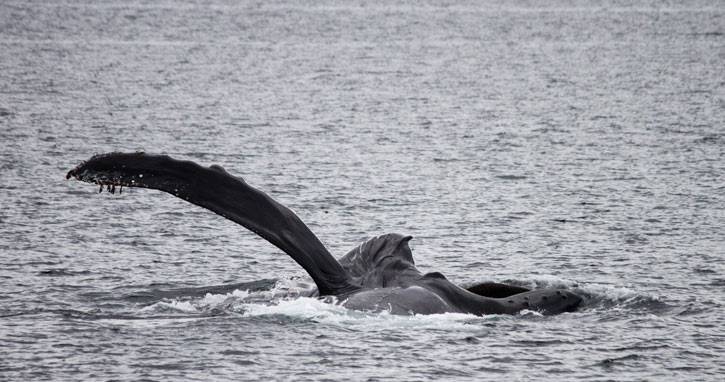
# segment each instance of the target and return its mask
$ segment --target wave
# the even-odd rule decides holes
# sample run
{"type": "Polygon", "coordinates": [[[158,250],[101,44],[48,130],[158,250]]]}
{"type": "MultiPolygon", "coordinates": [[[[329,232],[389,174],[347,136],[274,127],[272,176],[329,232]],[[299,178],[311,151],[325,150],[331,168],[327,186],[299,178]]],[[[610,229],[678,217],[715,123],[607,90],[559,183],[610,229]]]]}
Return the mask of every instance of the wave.
{"type": "Polygon", "coordinates": [[[585,283],[563,278],[553,275],[538,275],[533,279],[511,281],[517,284],[534,289],[543,288],[553,288],[569,290],[583,297],[583,302],[578,311],[615,309],[646,310],[653,313],[668,310],[672,307],[665,303],[660,296],[645,291],[633,289],[629,287],[598,282],[589,282],[585,283]]]}

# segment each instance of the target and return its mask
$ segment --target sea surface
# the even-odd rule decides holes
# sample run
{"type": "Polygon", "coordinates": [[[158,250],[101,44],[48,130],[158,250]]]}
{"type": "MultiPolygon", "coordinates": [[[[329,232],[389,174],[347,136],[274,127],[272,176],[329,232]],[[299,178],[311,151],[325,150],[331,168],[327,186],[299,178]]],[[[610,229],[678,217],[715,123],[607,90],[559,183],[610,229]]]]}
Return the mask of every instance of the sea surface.
{"type": "Polygon", "coordinates": [[[725,9],[723,1],[298,1],[1,1],[0,6],[0,381],[417,381],[436,380],[531,381],[721,381],[725,373],[725,9]],[[438,271],[463,287],[485,281],[568,289],[585,298],[579,311],[553,316],[529,312],[514,316],[439,315],[403,317],[346,310],[308,296],[314,285],[301,268],[269,243],[230,221],[161,192],[141,189],[99,194],[96,186],[65,179],[66,172],[93,154],[117,150],[161,153],[207,165],[218,164],[296,211],[336,257],[368,238],[391,231],[411,235],[416,265],[424,272],[438,271]]]}

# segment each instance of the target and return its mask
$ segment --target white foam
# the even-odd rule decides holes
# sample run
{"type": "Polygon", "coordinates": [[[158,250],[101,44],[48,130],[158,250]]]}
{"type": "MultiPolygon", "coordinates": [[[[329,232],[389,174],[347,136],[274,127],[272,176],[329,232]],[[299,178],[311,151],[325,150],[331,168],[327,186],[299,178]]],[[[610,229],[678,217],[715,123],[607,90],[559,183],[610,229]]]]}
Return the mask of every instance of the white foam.
{"type": "Polygon", "coordinates": [[[625,287],[615,286],[603,284],[592,283],[592,284],[581,285],[579,289],[593,296],[602,298],[614,302],[621,302],[630,300],[639,297],[644,297],[658,300],[659,298],[655,296],[650,296],[649,294],[642,292],[638,292],[632,289],[625,287]]]}
{"type": "Polygon", "coordinates": [[[241,303],[259,303],[260,306],[264,306],[279,300],[293,298],[302,295],[309,295],[314,289],[308,280],[293,278],[279,280],[272,289],[264,291],[255,291],[241,290],[237,289],[229,293],[217,294],[208,293],[201,298],[193,298],[167,299],[145,307],[141,308],[139,312],[156,312],[154,313],[165,312],[201,313],[216,308],[227,309],[231,308],[233,309],[241,303]]]}
{"type": "Polygon", "coordinates": [[[536,278],[530,281],[528,286],[532,288],[560,288],[567,289],[579,294],[583,294],[592,298],[605,300],[617,303],[629,301],[638,298],[642,298],[650,300],[659,301],[661,297],[642,291],[638,291],[629,287],[625,286],[597,283],[582,283],[552,275],[537,275],[536,278]]]}
{"type": "MultiPolygon", "coordinates": [[[[294,300],[284,300],[272,305],[266,304],[244,304],[242,308],[245,316],[257,316],[280,315],[292,318],[312,321],[330,325],[361,329],[395,328],[400,329],[432,329],[455,330],[467,329],[480,331],[481,327],[480,322],[488,319],[466,314],[451,313],[431,315],[400,316],[387,313],[372,313],[350,310],[338,305],[325,302],[315,298],[302,297],[294,300]]],[[[500,318],[497,316],[489,316],[488,320],[500,318]]]]}
{"type": "Polygon", "coordinates": [[[307,298],[303,297],[292,300],[282,300],[275,304],[256,304],[258,303],[244,304],[241,307],[245,316],[282,315],[294,317],[317,319],[318,318],[323,319],[346,314],[347,309],[338,305],[329,304],[314,298],[307,298]]]}
{"type": "Polygon", "coordinates": [[[234,290],[233,292],[224,294],[215,294],[207,293],[203,298],[194,300],[184,299],[179,300],[175,299],[165,300],[140,309],[140,312],[167,312],[171,311],[189,313],[200,313],[215,308],[227,305],[237,300],[242,300],[251,294],[245,290],[234,290]]]}
{"type": "Polygon", "coordinates": [[[517,313],[518,316],[529,317],[543,317],[543,314],[539,312],[532,310],[524,309],[517,313]]]}
{"type": "Polygon", "coordinates": [[[226,303],[231,299],[240,299],[242,300],[250,296],[250,292],[246,290],[234,290],[233,292],[224,294],[214,294],[208,293],[199,301],[198,305],[203,306],[218,306],[222,304],[226,303]]]}
{"type": "Polygon", "coordinates": [[[559,276],[545,274],[543,275],[537,275],[535,279],[529,281],[528,286],[534,289],[541,288],[571,288],[576,287],[579,283],[575,281],[559,277],[559,276]]]}
{"type": "Polygon", "coordinates": [[[145,307],[140,310],[142,312],[165,312],[172,311],[190,313],[194,313],[198,312],[196,306],[190,301],[180,301],[172,300],[170,301],[164,301],[145,307]]]}

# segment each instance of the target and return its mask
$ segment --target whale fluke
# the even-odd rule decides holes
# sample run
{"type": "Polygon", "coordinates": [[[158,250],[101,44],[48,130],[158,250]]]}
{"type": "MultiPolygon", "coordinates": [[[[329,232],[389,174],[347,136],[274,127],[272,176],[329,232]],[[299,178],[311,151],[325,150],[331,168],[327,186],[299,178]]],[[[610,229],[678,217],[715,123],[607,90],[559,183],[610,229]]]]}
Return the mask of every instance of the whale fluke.
{"type": "Polygon", "coordinates": [[[68,172],[67,177],[108,187],[109,192],[117,186],[149,188],[160,190],[212,211],[247,228],[282,250],[303,267],[316,283],[321,295],[340,295],[358,289],[351,282],[345,271],[304,223],[293,212],[264,193],[249,185],[241,178],[230,175],[220,166],[203,167],[191,161],[179,161],[164,155],[150,155],[143,153],[114,153],[94,156],[68,172]]]}

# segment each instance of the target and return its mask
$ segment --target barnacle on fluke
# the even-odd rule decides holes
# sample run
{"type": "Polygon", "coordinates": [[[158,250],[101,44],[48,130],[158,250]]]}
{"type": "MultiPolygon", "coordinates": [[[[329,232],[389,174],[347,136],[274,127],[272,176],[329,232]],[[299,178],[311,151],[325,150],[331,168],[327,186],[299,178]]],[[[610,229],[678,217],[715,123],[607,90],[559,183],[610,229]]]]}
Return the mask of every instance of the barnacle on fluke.
{"type": "MultiPolygon", "coordinates": [[[[97,165],[98,160],[102,162],[110,157],[122,154],[117,152],[106,154],[96,154],[88,160],[82,162],[77,166],[66,174],[67,179],[73,177],[79,180],[100,185],[99,193],[103,191],[103,186],[106,186],[106,190],[115,195],[115,187],[119,185],[119,194],[122,194],[123,186],[132,187],[148,187],[137,182],[135,178],[143,178],[143,173],[128,175],[125,170],[126,165],[113,166],[101,169],[97,165]]],[[[144,155],[144,151],[136,151],[133,155],[144,155]]]]}

